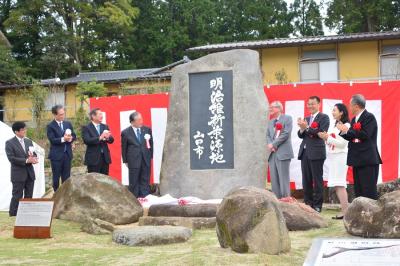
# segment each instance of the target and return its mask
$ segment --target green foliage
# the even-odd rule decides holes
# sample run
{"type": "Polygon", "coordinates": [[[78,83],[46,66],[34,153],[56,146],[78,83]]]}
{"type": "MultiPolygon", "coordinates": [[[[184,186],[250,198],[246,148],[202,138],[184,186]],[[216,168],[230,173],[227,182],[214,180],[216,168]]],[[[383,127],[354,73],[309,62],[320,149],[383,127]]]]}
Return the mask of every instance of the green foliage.
{"type": "Polygon", "coordinates": [[[80,82],[77,86],[77,96],[79,99],[81,103],[81,107],[82,107],[84,102],[88,103],[87,102],[87,98],[107,96],[107,90],[103,83],[97,83],[96,81],[92,81],[90,82],[80,82]]]}
{"type": "Polygon", "coordinates": [[[7,83],[21,83],[24,81],[25,75],[23,68],[19,65],[16,59],[12,56],[10,48],[9,48],[4,45],[0,43],[0,82],[7,83]]]}
{"type": "MultiPolygon", "coordinates": [[[[289,8],[286,0],[137,0],[0,0],[0,30],[6,34],[12,45],[12,54],[22,68],[26,69],[26,74],[38,79],[57,77],[63,78],[73,76],[82,70],[91,71],[103,71],[107,70],[160,67],[181,59],[190,47],[212,43],[245,41],[296,36],[323,35],[323,21],[329,27],[341,33],[392,30],[400,28],[400,2],[389,0],[339,0],[321,1],[319,6],[315,0],[294,0],[289,8]],[[324,21],[320,12],[323,6],[327,7],[327,16],[324,21]]],[[[203,55],[199,53],[190,56],[194,57],[203,55]]],[[[11,68],[16,64],[11,63],[11,68]]]]}
{"type": "Polygon", "coordinates": [[[295,32],[296,35],[301,36],[315,36],[324,34],[323,29],[323,19],[320,13],[320,8],[314,0],[295,0],[290,8],[292,13],[295,32]]]}
{"type": "Polygon", "coordinates": [[[328,3],[326,24],[329,28],[338,30],[339,33],[366,32],[382,31],[393,30],[400,27],[400,1],[384,0],[368,0],[364,1],[354,0],[333,0],[328,3]]]}
{"type": "MultiPolygon", "coordinates": [[[[26,98],[28,98],[31,103],[31,109],[33,120],[36,124],[36,126],[38,129],[42,128],[43,117],[45,112],[46,112],[46,100],[49,94],[49,88],[47,87],[41,86],[39,83],[35,82],[31,88],[29,88],[25,89],[24,94],[26,98]]],[[[40,137],[40,135],[44,133],[39,130],[35,131],[37,135],[35,136],[40,137]]]]}
{"type": "Polygon", "coordinates": [[[278,84],[287,84],[288,82],[288,77],[285,69],[283,67],[282,69],[276,72],[275,73],[275,77],[278,82],[278,84]]]}

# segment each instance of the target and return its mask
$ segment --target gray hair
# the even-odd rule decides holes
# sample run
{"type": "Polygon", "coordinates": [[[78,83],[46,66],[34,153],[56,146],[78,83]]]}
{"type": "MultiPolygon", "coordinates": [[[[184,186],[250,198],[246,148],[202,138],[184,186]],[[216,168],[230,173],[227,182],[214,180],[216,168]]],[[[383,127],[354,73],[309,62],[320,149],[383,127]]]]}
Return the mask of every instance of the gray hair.
{"type": "Polygon", "coordinates": [[[129,121],[131,122],[135,121],[138,116],[141,115],[139,112],[135,111],[136,112],[131,113],[129,117],[129,121]]]}
{"type": "Polygon", "coordinates": [[[283,106],[281,102],[279,101],[272,101],[270,105],[274,107],[278,107],[282,112],[283,110],[283,106]]]}
{"type": "Polygon", "coordinates": [[[360,94],[356,94],[352,96],[351,101],[352,104],[359,106],[359,107],[364,109],[366,105],[366,101],[364,96],[360,94]]]}

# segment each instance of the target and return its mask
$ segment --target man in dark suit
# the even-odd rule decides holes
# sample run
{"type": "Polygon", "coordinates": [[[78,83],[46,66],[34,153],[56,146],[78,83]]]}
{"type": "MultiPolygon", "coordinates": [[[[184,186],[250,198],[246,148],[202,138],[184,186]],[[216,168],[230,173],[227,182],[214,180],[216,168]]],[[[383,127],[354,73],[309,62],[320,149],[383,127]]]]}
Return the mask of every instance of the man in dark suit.
{"type": "Polygon", "coordinates": [[[365,109],[366,103],[364,96],[358,94],[353,96],[350,102],[350,109],[354,116],[351,122],[351,127],[349,128],[342,124],[337,126],[341,132],[341,136],[345,139],[349,141],[348,146],[348,151],[347,164],[353,167],[354,187],[356,197],[362,196],[374,199],[378,199],[377,184],[379,172],[379,164],[383,164],[377,148],[377,140],[378,128],[376,119],[374,115],[365,109]]]}
{"type": "Polygon", "coordinates": [[[319,112],[320,106],[320,98],[316,96],[312,96],[308,98],[307,106],[311,115],[305,119],[299,118],[298,121],[298,125],[300,129],[297,134],[302,141],[299,151],[298,159],[301,160],[302,177],[302,181],[304,193],[304,202],[320,213],[322,209],[323,199],[323,167],[326,156],[326,149],[324,140],[318,137],[318,133],[328,131],[330,121],[328,115],[319,112]]]}
{"type": "Polygon", "coordinates": [[[129,190],[137,197],[145,197],[150,194],[150,183],[151,161],[153,157],[153,147],[152,132],[150,128],[143,126],[143,120],[142,115],[138,112],[134,112],[129,116],[130,124],[132,125],[122,131],[121,135],[122,155],[123,163],[125,163],[129,169],[129,190]]]}
{"type": "Polygon", "coordinates": [[[82,127],[82,136],[83,140],[87,147],[85,155],[85,160],[84,162],[87,167],[89,173],[95,172],[107,175],[109,174],[109,165],[111,162],[111,158],[109,149],[107,144],[111,144],[115,141],[109,129],[108,125],[102,123],[103,118],[103,114],[99,108],[94,108],[96,109],[91,110],[89,114],[91,121],[88,125],[82,127]]]}
{"type": "Polygon", "coordinates": [[[76,139],[76,135],[70,122],[65,120],[65,108],[61,105],[54,105],[51,110],[54,117],[54,120],[50,122],[47,126],[47,137],[50,143],[49,157],[51,164],[53,179],[53,188],[55,193],[59,187],[59,183],[60,177],[63,184],[70,176],[71,170],[71,162],[73,157],[72,148],[72,144],[76,139]]]}
{"type": "Polygon", "coordinates": [[[26,138],[26,126],[24,122],[16,122],[12,125],[12,129],[16,136],[7,141],[5,147],[7,157],[11,164],[11,180],[13,188],[9,211],[9,216],[16,216],[20,198],[32,198],[34,186],[35,176],[33,165],[39,162],[34,151],[32,140],[26,138]]]}

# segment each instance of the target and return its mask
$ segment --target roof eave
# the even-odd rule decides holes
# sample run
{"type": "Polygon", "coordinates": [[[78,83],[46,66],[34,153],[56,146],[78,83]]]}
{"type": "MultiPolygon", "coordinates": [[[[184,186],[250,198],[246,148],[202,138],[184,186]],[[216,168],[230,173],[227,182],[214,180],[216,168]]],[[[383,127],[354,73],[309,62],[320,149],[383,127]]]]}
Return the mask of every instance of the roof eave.
{"type": "Polygon", "coordinates": [[[197,47],[190,48],[185,51],[190,52],[217,52],[235,49],[255,49],[272,48],[289,47],[293,47],[305,45],[325,44],[334,43],[346,43],[353,42],[372,41],[381,40],[400,39],[400,32],[398,35],[366,36],[357,37],[339,38],[322,40],[308,41],[310,40],[299,41],[295,41],[291,43],[281,43],[259,44],[255,43],[263,41],[254,41],[254,44],[251,43],[247,44],[244,42],[240,43],[222,44],[215,44],[216,47],[211,47],[214,45],[208,45],[197,47]]]}

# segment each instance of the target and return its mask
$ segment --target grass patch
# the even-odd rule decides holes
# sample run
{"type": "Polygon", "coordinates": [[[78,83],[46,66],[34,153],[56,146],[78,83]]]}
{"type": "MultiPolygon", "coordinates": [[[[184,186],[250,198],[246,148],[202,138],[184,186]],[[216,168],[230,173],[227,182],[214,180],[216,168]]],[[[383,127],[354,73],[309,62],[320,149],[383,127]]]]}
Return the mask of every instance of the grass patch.
{"type": "Polygon", "coordinates": [[[91,235],[81,232],[79,224],[60,220],[54,220],[52,228],[52,238],[43,240],[26,240],[14,239],[12,235],[15,219],[8,217],[8,213],[0,212],[0,265],[20,264],[41,265],[275,265],[302,265],[313,239],[317,237],[349,237],[344,228],[342,221],[333,220],[330,218],[338,212],[333,210],[324,210],[323,215],[329,222],[329,227],[324,229],[296,232],[290,232],[291,244],[292,248],[289,253],[276,256],[261,254],[237,254],[228,249],[220,248],[215,230],[204,230],[194,231],[193,237],[187,243],[148,247],[128,247],[113,243],[110,235],[98,236],[91,235]]]}

